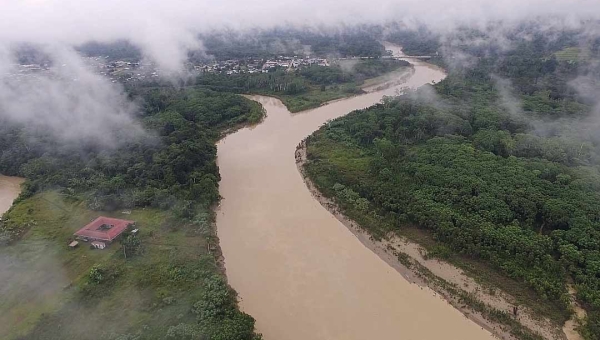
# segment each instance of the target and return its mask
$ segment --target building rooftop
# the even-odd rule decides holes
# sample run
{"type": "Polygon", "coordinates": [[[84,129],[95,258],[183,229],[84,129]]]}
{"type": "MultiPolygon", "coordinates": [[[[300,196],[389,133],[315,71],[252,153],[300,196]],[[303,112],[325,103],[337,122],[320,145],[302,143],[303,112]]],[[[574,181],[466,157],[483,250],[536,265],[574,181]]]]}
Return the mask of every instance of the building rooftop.
{"type": "Polygon", "coordinates": [[[122,232],[126,230],[128,226],[135,223],[134,221],[105,217],[101,216],[79,230],[73,235],[83,237],[95,240],[111,241],[118,237],[122,232]]]}

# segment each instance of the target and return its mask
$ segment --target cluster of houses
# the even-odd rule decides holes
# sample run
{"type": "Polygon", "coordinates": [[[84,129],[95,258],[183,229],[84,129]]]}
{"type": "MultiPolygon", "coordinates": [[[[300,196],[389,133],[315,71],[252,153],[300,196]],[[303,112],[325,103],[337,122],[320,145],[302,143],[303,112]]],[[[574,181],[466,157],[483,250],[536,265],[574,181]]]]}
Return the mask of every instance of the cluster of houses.
{"type": "MultiPolygon", "coordinates": [[[[199,74],[204,73],[233,75],[240,74],[268,73],[278,69],[293,70],[314,65],[329,67],[331,62],[324,58],[289,56],[281,56],[271,59],[246,59],[218,61],[193,65],[188,63],[188,69],[199,74]]],[[[148,61],[136,62],[121,60],[110,60],[108,56],[84,57],[85,64],[99,74],[106,77],[113,83],[122,83],[153,80],[158,79],[161,75],[159,68],[153,63],[148,61]]],[[[51,72],[52,68],[48,65],[28,64],[30,65],[16,65],[7,76],[17,81],[27,77],[35,78],[46,72],[51,72]]]]}
{"type": "Polygon", "coordinates": [[[120,82],[130,82],[147,80],[159,77],[159,69],[151,62],[146,61],[142,62],[134,62],[121,60],[109,61],[107,57],[87,57],[85,59],[87,64],[94,69],[101,75],[108,77],[113,83],[120,82]]]}
{"type": "MultiPolygon", "coordinates": [[[[143,81],[159,77],[159,70],[153,63],[149,62],[110,61],[105,57],[88,57],[83,59],[86,65],[97,73],[108,78],[112,83],[122,82],[143,81]]],[[[53,66],[45,64],[15,64],[4,76],[14,81],[18,81],[28,79],[35,79],[41,76],[47,77],[52,75],[53,67],[64,67],[68,65],[60,64],[53,66]]]]}
{"type": "Polygon", "coordinates": [[[326,66],[330,66],[328,60],[324,58],[301,57],[295,56],[291,57],[279,56],[278,58],[270,59],[252,59],[232,60],[216,61],[212,63],[195,65],[193,66],[194,70],[203,73],[223,74],[230,75],[247,73],[251,74],[258,73],[267,73],[275,70],[279,68],[291,70],[313,65],[326,66]]]}
{"type": "MultiPolygon", "coordinates": [[[[208,63],[204,63],[193,65],[188,63],[188,68],[198,73],[223,74],[230,75],[247,73],[251,74],[258,73],[267,73],[275,70],[279,68],[290,70],[316,65],[329,67],[331,63],[325,58],[304,57],[292,56],[294,57],[280,56],[272,59],[238,59],[216,61],[208,63]]],[[[87,57],[87,63],[97,70],[98,73],[109,78],[113,83],[120,82],[129,82],[149,80],[160,76],[160,71],[156,65],[151,62],[146,61],[142,62],[134,62],[118,60],[116,61],[108,61],[106,57],[87,57]]]]}
{"type": "Polygon", "coordinates": [[[49,71],[49,66],[45,64],[17,64],[12,67],[8,69],[8,73],[3,76],[16,82],[25,78],[35,78],[42,73],[49,71]]]}

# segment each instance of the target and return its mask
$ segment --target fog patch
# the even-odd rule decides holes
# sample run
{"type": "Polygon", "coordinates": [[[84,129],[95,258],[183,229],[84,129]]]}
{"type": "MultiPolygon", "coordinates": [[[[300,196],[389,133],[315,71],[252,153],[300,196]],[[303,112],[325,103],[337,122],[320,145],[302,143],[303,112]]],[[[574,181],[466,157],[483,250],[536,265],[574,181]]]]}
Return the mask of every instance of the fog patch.
{"type": "Polygon", "coordinates": [[[20,328],[28,324],[33,324],[36,319],[45,313],[52,312],[52,308],[62,305],[62,293],[69,285],[69,281],[63,267],[56,254],[60,245],[52,244],[45,241],[21,241],[17,245],[0,248],[0,295],[2,299],[1,303],[5,312],[0,315],[0,338],[4,338],[8,335],[4,332],[14,331],[15,327],[20,328]]]}
{"type": "Polygon", "coordinates": [[[598,78],[588,74],[586,75],[581,75],[574,79],[568,82],[568,85],[575,90],[580,97],[587,102],[594,104],[597,110],[600,103],[600,82],[598,78]]]}
{"type": "Polygon", "coordinates": [[[519,99],[513,94],[511,80],[502,78],[496,75],[492,75],[492,79],[499,96],[499,104],[509,113],[512,118],[516,118],[521,119],[523,116],[523,112],[521,103],[519,99]]]}
{"type": "Polygon", "coordinates": [[[122,87],[93,72],[84,65],[81,59],[72,49],[64,47],[47,47],[46,52],[53,58],[54,64],[49,71],[39,73],[34,76],[23,77],[17,81],[9,75],[14,60],[6,49],[0,49],[0,65],[3,65],[0,74],[0,118],[33,130],[40,130],[53,136],[61,143],[73,144],[82,142],[95,144],[107,148],[113,148],[147,135],[134,117],[139,109],[137,105],[128,99],[122,87]]]}
{"type": "Polygon", "coordinates": [[[344,72],[350,73],[354,73],[355,68],[359,61],[358,59],[347,59],[345,60],[339,60],[337,63],[344,72]]]}

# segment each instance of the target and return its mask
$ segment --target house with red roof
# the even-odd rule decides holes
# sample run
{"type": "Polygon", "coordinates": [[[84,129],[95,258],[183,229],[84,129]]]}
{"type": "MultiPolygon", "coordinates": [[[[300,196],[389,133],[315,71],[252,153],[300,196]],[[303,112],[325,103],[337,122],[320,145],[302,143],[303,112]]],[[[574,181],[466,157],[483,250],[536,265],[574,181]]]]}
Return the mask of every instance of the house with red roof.
{"type": "Polygon", "coordinates": [[[135,225],[135,221],[112,218],[100,216],[73,234],[79,238],[84,238],[95,241],[111,242],[120,235],[131,225],[135,225]]]}

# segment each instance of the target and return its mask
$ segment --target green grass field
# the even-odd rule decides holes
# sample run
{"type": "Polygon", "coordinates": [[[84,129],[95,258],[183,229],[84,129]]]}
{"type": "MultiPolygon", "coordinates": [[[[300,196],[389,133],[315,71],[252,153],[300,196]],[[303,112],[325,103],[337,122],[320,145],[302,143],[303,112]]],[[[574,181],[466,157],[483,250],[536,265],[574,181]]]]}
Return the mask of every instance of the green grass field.
{"type": "Polygon", "coordinates": [[[559,61],[576,61],[585,60],[589,59],[589,52],[581,49],[577,47],[569,47],[555,53],[554,54],[559,61]]]}
{"type": "Polygon", "coordinates": [[[195,318],[190,312],[194,303],[200,299],[203,291],[203,278],[220,272],[213,255],[208,254],[207,242],[213,238],[209,221],[185,224],[174,219],[167,212],[150,209],[134,210],[128,215],[121,212],[106,213],[87,210],[84,203],[78,199],[67,197],[56,192],[44,192],[16,204],[6,217],[19,224],[31,226],[22,238],[12,245],[0,247],[0,266],[3,274],[0,278],[0,339],[109,339],[133,332],[143,332],[143,339],[163,339],[169,327],[181,323],[194,322],[195,318]],[[135,220],[140,231],[143,253],[125,259],[118,241],[103,250],[93,250],[83,241],[77,249],[70,249],[67,245],[74,232],[99,215],[135,220]],[[94,265],[102,270],[103,278],[101,284],[91,284],[89,272],[94,265]]]}
{"type": "Polygon", "coordinates": [[[323,87],[314,86],[306,93],[295,95],[282,95],[278,96],[286,106],[290,112],[298,112],[315,108],[320,106],[330,101],[348,97],[359,94],[365,93],[363,89],[374,86],[383,84],[395,78],[399,78],[408,71],[408,68],[402,67],[389,73],[376,77],[367,79],[361,82],[353,82],[323,87]]]}
{"type": "MultiPolygon", "coordinates": [[[[328,102],[358,94],[363,93],[360,87],[353,83],[346,83],[342,85],[327,86],[322,91],[321,88],[316,86],[312,87],[305,93],[294,95],[274,95],[279,98],[292,114],[293,113],[312,109],[318,107],[328,102]]],[[[265,92],[266,95],[272,95],[274,94],[265,92]]]]}

